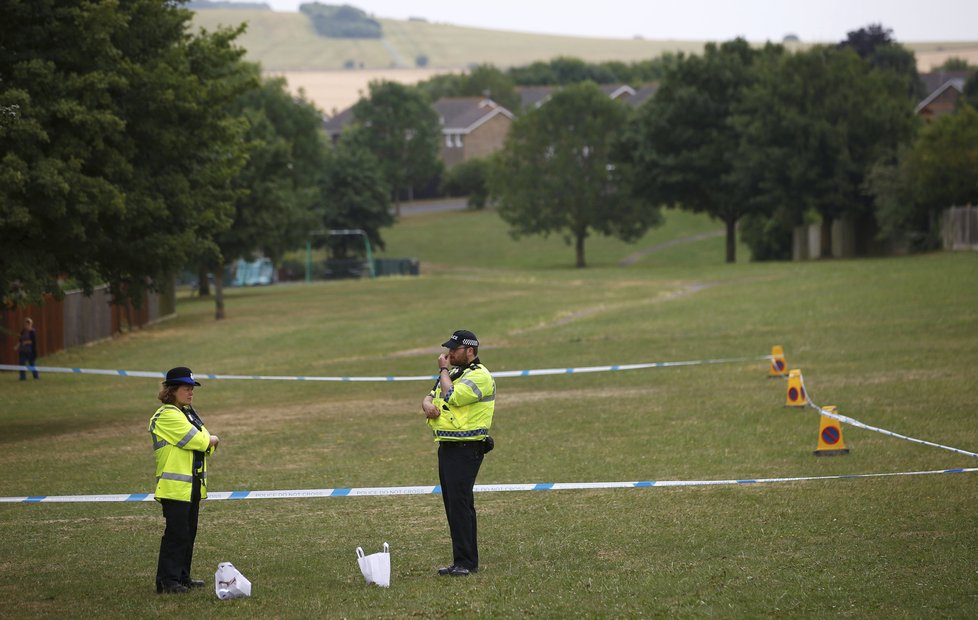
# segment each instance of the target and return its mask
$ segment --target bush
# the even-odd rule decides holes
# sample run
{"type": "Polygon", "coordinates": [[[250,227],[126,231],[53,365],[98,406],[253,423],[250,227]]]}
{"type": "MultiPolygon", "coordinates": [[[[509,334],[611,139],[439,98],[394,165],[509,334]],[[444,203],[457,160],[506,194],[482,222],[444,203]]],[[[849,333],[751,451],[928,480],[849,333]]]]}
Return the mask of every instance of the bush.
{"type": "Polygon", "coordinates": [[[488,196],[487,178],[489,163],[488,159],[483,158],[464,161],[447,170],[442,181],[442,192],[449,196],[468,196],[468,204],[471,208],[480,209],[485,207],[488,196]]]}
{"type": "Polygon", "coordinates": [[[300,12],[308,16],[312,22],[314,29],[320,36],[332,38],[357,38],[376,39],[382,37],[382,29],[380,23],[370,18],[364,11],[348,5],[337,6],[320,4],[315,2],[300,5],[300,12]]]}

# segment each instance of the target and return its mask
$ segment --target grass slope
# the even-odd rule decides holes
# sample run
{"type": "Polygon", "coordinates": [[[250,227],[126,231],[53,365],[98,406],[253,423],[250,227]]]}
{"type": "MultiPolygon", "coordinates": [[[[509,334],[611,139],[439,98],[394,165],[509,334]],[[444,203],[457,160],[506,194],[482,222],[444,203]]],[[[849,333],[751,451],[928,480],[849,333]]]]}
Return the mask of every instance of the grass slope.
{"type": "MultiPolygon", "coordinates": [[[[720,616],[975,617],[977,536],[975,473],[715,487],[492,493],[477,496],[483,571],[466,581],[437,578],[433,570],[451,554],[441,501],[437,496],[205,502],[195,558],[198,576],[208,577],[219,561],[233,561],[256,585],[253,599],[221,603],[206,590],[183,597],[158,597],[152,587],[162,519],[155,504],[0,504],[0,617],[143,617],[186,613],[201,617],[720,616]],[[395,572],[390,590],[364,587],[355,565],[354,546],[375,550],[390,542],[395,572]]],[[[716,225],[682,213],[637,246],[597,240],[588,245],[593,268],[570,269],[571,251],[557,240],[512,242],[490,213],[459,212],[405,219],[390,232],[388,253],[422,257],[423,276],[229,291],[227,320],[215,324],[211,300],[181,298],[176,319],[106,342],[50,356],[43,364],[148,370],[186,364],[200,373],[374,375],[431,373],[441,340],[460,326],[474,330],[484,342],[482,360],[497,370],[763,355],[780,343],[818,402],[875,426],[972,451],[978,450],[972,370],[978,360],[978,255],[945,253],[908,258],[769,264],[721,264],[722,238],[674,246],[624,269],[616,263],[659,235],[685,237],[716,225]]],[[[764,361],[734,364],[498,380],[495,451],[487,457],[479,483],[718,479],[913,471],[975,466],[975,459],[845,426],[849,457],[814,458],[819,417],[811,410],[784,409],[784,381],[767,379],[764,361]]],[[[205,381],[195,404],[223,444],[212,464],[211,491],[436,484],[434,448],[418,407],[428,383],[347,383],[205,381]]],[[[0,495],[148,492],[152,487],[152,455],[145,427],[155,406],[155,380],[49,374],[24,383],[0,374],[0,495]]]]}
{"type": "MultiPolygon", "coordinates": [[[[248,50],[247,59],[261,63],[265,71],[333,71],[343,69],[350,60],[356,68],[377,69],[413,67],[417,56],[425,55],[431,68],[458,69],[481,63],[490,63],[500,67],[524,66],[536,61],[547,61],[558,56],[571,56],[590,62],[614,60],[632,62],[656,57],[665,52],[700,53],[705,42],[698,41],[590,38],[489,30],[443,23],[379,18],[385,37],[381,40],[327,39],[316,35],[305,15],[299,13],[226,9],[201,10],[194,14],[194,27],[212,30],[220,26],[236,26],[246,21],[248,29],[238,42],[248,50]]],[[[978,42],[915,42],[905,44],[919,55],[921,71],[929,70],[951,55],[969,58],[978,52],[978,42]]]]}

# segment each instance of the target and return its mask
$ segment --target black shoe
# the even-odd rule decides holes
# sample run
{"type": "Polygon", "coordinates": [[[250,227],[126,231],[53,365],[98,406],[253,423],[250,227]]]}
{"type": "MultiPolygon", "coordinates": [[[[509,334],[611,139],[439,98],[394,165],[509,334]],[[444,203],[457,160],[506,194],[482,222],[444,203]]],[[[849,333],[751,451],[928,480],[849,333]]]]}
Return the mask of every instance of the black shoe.
{"type": "Polygon", "coordinates": [[[438,569],[438,575],[442,576],[446,576],[450,574],[451,570],[455,568],[454,565],[450,565],[452,566],[442,567],[438,569]]]}
{"type": "Polygon", "coordinates": [[[456,565],[449,568],[448,575],[453,577],[464,576],[468,576],[471,571],[467,568],[460,566],[456,565]]]}
{"type": "Polygon", "coordinates": [[[201,580],[191,579],[182,583],[182,585],[190,589],[196,588],[200,588],[205,586],[205,582],[201,580]]]}
{"type": "Polygon", "coordinates": [[[157,593],[168,594],[180,594],[189,592],[189,588],[187,586],[177,583],[179,584],[157,585],[157,593]]]}

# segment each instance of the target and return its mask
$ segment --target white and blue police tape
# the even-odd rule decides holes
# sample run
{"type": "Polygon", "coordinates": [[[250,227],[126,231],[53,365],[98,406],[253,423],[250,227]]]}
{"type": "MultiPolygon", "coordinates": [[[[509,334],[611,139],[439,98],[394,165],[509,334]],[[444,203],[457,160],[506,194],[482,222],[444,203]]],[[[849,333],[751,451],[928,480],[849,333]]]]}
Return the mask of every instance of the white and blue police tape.
{"type": "MultiPolygon", "coordinates": [[[[866,478],[966,473],[978,472],[978,468],[959,468],[942,470],[791,477],[714,480],[682,480],[611,482],[534,483],[516,484],[493,484],[475,485],[474,492],[542,491],[682,487],[735,485],[852,479],[866,478]]],[[[441,486],[406,486],[402,487],[376,487],[286,490],[217,492],[209,492],[207,500],[288,499],[384,496],[441,494],[441,486]]],[[[79,503],[102,502],[148,502],[154,500],[152,493],[124,494],[0,497],[0,503],[79,503]]]]}
{"type": "Polygon", "coordinates": [[[978,457],[978,453],[907,436],[888,430],[866,424],[856,419],[827,410],[814,403],[810,393],[805,385],[803,375],[800,379],[803,393],[807,404],[819,412],[820,414],[846,424],[892,437],[928,446],[947,450],[959,454],[972,457],[978,457]]]}
{"type": "MultiPolygon", "coordinates": [[[[717,364],[751,361],[770,360],[772,356],[767,356],[712,359],[668,362],[659,362],[566,368],[554,368],[501,371],[492,372],[494,378],[543,376],[632,370],[717,364]]],[[[273,375],[231,375],[194,373],[195,378],[213,380],[273,380],[296,381],[359,382],[430,381],[438,379],[438,375],[394,376],[295,376],[273,375]]],[[[165,377],[166,372],[59,367],[0,365],[0,370],[36,370],[40,372],[152,378],[161,379],[165,377]]]]}

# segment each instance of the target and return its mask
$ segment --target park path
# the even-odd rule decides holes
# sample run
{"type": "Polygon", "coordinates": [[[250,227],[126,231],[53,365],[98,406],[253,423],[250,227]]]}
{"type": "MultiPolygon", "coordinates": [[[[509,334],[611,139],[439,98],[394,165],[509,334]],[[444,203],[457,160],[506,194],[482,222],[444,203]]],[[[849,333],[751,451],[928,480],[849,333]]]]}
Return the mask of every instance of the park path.
{"type": "Polygon", "coordinates": [[[718,237],[722,237],[726,232],[723,228],[718,230],[710,231],[687,237],[671,240],[648,247],[631,254],[620,261],[618,266],[627,267],[635,264],[647,255],[680,245],[718,237]]]}

